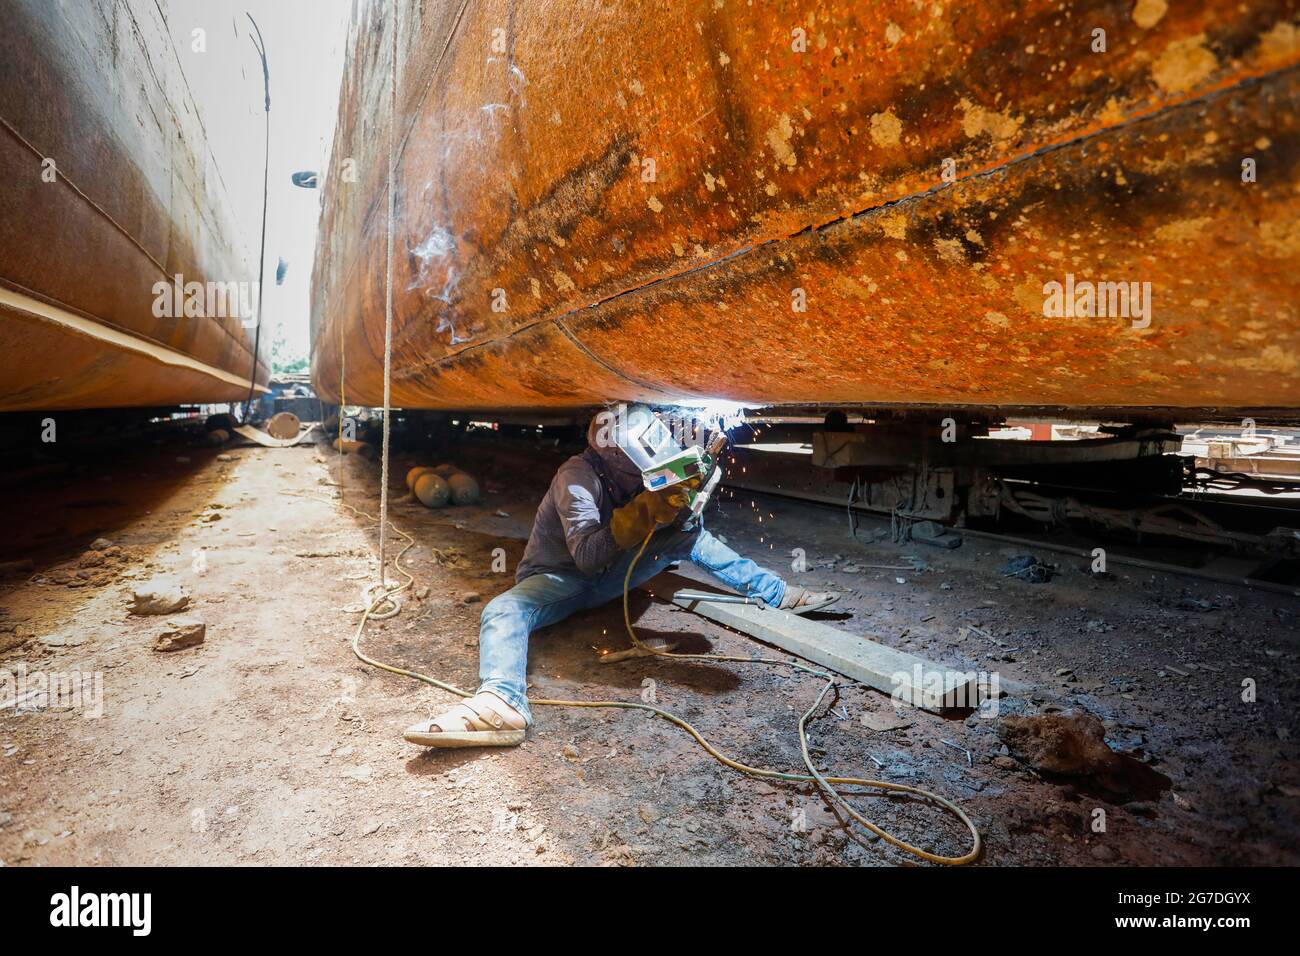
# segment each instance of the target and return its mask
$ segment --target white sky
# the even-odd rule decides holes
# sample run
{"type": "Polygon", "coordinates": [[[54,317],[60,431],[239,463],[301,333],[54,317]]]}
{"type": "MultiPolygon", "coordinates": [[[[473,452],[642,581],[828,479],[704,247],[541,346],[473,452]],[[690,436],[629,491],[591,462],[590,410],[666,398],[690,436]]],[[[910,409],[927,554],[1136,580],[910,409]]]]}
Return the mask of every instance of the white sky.
{"type": "Polygon", "coordinates": [[[260,61],[252,43],[248,13],[255,19],[265,41],[270,77],[270,155],[263,313],[268,324],[262,328],[263,352],[268,358],[278,325],[284,329],[291,354],[307,355],[309,345],[310,282],[321,192],[294,187],[289,176],[300,169],[325,173],[336,122],[339,88],[352,0],[161,0],[178,56],[207,131],[209,144],[227,188],[255,279],[261,217],[264,131],[263,82],[260,61]],[[289,263],[284,286],[275,286],[275,270],[280,257],[289,263]],[[194,29],[203,29],[206,51],[195,51],[194,29]]]}

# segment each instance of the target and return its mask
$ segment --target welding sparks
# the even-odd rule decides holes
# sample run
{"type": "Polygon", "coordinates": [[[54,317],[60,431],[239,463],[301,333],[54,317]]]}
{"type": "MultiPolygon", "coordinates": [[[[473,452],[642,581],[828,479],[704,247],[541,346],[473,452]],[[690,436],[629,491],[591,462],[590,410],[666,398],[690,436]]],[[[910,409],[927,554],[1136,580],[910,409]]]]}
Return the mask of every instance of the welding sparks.
{"type": "MultiPolygon", "coordinates": [[[[693,431],[697,429],[719,432],[730,437],[730,433],[745,424],[745,406],[732,401],[717,399],[689,400],[665,410],[667,414],[678,419],[683,427],[693,431]]],[[[683,435],[678,438],[684,446],[692,443],[691,437],[683,435]]]]}
{"type": "Polygon", "coordinates": [[[719,399],[703,399],[684,402],[678,406],[681,411],[698,420],[709,429],[719,429],[725,432],[736,428],[745,423],[745,406],[737,402],[719,399]]]}

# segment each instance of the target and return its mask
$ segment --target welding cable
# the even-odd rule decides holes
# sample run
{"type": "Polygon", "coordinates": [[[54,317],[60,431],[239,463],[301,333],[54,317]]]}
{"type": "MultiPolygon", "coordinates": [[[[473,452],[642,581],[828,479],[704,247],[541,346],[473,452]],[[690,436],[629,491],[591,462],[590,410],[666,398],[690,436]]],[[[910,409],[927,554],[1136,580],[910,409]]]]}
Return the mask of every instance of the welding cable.
{"type": "MultiPolygon", "coordinates": [[[[981,853],[981,835],[967,814],[952,801],[922,788],[866,778],[826,776],[818,771],[811,757],[806,726],[836,683],[832,674],[794,661],[707,654],[674,654],[645,645],[637,636],[629,615],[628,594],[632,573],[654,535],[648,534],[630,564],[623,585],[623,620],[633,644],[650,654],[674,659],[783,666],[826,680],[825,685],[798,723],[801,751],[808,774],[798,774],[750,766],[726,756],[715,747],[688,721],[666,710],[642,702],[556,699],[529,699],[535,705],[580,708],[605,708],[639,710],[654,714],[687,732],[713,759],[732,769],[753,777],[814,784],[835,804],[843,808],[853,820],[891,845],[927,862],[945,865],[964,865],[974,862],[981,853]],[[863,817],[835,787],[857,786],[892,792],[911,794],[938,804],[958,818],[971,833],[971,849],[958,857],[936,854],[903,841],[863,817]]],[[[412,586],[415,578],[401,565],[401,559],[415,543],[415,538],[388,522],[392,531],[406,542],[393,558],[394,569],[405,579],[402,583],[367,591],[367,604],[351,638],[353,654],[362,662],[377,669],[422,682],[462,698],[472,697],[473,693],[426,674],[382,662],[364,653],[359,645],[368,621],[392,619],[401,610],[396,596],[412,586]]],[[[346,503],[317,497],[296,495],[336,504],[371,522],[378,520],[346,503]]]]}
{"type": "Polygon", "coordinates": [[[981,848],[981,836],[968,815],[956,804],[941,796],[925,789],[876,779],[825,776],[818,771],[811,757],[806,725],[835,685],[834,675],[794,661],[765,657],[754,658],[712,654],[679,654],[645,644],[638,637],[630,618],[628,598],[632,573],[653,536],[653,530],[642,543],[625,576],[623,594],[623,614],[626,630],[634,645],[648,654],[671,659],[756,664],[768,666],[784,666],[824,679],[826,683],[812,704],[799,720],[798,726],[801,751],[809,776],[753,767],[727,757],[713,747],[689,725],[670,716],[673,720],[686,728],[709,754],[728,767],[749,775],[795,782],[815,782],[831,802],[841,807],[854,820],[887,843],[928,862],[947,865],[965,865],[978,858],[981,848]],[[835,784],[857,786],[893,792],[908,793],[933,801],[956,816],[968,829],[972,838],[972,848],[963,856],[951,857],[933,853],[903,841],[873,823],[856,810],[836,788],[835,784]]]}

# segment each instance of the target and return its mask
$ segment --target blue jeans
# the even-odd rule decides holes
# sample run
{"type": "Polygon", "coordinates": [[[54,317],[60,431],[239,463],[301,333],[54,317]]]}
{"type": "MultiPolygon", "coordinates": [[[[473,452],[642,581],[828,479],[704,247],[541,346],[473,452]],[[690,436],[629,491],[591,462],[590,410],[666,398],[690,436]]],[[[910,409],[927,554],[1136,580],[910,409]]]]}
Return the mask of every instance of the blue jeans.
{"type": "MultiPolygon", "coordinates": [[[[560,621],[581,610],[593,608],[622,597],[625,574],[637,551],[631,550],[624,553],[599,574],[589,577],[576,572],[558,573],[543,572],[528,577],[489,602],[482,611],[480,629],[480,691],[491,691],[510,704],[532,724],[533,720],[526,698],[526,671],[529,636],[532,631],[560,621]]],[[[646,549],[632,576],[630,586],[634,588],[680,560],[689,560],[738,592],[755,595],[771,606],[780,604],[786,585],[781,578],[736,553],[703,528],[688,532],[669,528],[659,532],[646,549]]]]}

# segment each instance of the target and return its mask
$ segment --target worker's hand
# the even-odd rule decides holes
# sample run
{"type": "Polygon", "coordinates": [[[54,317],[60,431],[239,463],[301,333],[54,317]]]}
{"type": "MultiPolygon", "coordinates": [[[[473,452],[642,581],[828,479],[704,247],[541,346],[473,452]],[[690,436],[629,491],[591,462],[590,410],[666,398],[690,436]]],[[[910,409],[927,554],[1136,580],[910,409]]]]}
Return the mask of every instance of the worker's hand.
{"type": "Polygon", "coordinates": [[[626,505],[614,511],[611,521],[611,532],[618,546],[625,550],[636,546],[658,527],[672,522],[688,503],[688,497],[685,489],[679,486],[668,489],[643,492],[626,505]]]}
{"type": "Polygon", "coordinates": [[[676,518],[677,514],[689,504],[689,498],[685,489],[680,486],[676,486],[670,489],[651,492],[645,492],[640,496],[647,499],[647,507],[651,516],[655,521],[657,525],[667,524],[676,518]]]}
{"type": "Polygon", "coordinates": [[[651,515],[656,518],[658,524],[665,524],[674,520],[678,512],[688,507],[690,503],[689,492],[697,490],[701,483],[700,477],[693,477],[671,487],[657,491],[643,493],[643,496],[650,496],[654,502],[653,506],[656,510],[651,515]]]}

